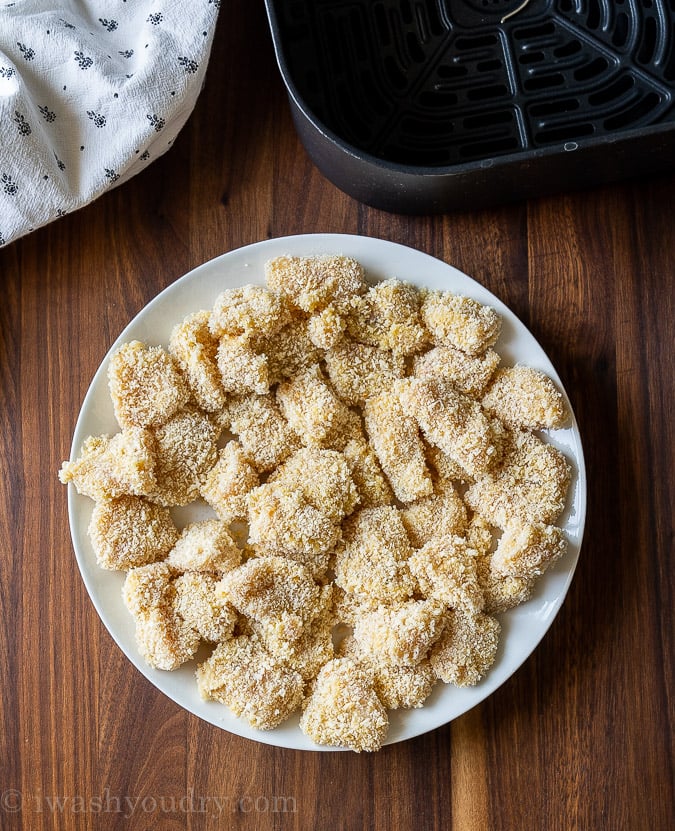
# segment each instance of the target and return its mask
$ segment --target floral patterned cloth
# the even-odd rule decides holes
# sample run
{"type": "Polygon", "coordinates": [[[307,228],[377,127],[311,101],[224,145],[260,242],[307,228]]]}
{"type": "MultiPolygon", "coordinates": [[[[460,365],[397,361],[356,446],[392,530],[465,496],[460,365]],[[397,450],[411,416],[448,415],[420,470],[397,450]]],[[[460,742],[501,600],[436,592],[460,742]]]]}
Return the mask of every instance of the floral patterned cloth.
{"type": "Polygon", "coordinates": [[[125,182],[168,149],[193,109],[205,75],[220,0],[63,0],[56,2],[25,0],[0,4],[0,245],[6,244],[35,229],[86,204],[110,188],[125,182]]]}

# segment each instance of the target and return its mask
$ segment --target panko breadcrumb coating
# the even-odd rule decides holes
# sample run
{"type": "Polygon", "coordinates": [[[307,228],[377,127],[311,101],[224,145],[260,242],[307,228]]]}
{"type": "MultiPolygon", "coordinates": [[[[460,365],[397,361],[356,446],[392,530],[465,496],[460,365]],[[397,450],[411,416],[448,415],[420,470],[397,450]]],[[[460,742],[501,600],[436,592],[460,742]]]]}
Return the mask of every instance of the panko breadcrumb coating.
{"type": "Polygon", "coordinates": [[[241,552],[231,534],[226,523],[218,519],[208,519],[191,523],[183,528],[178,539],[168,555],[166,562],[178,571],[206,572],[213,574],[222,574],[235,568],[241,563],[241,552]]]}
{"type": "Polygon", "coordinates": [[[224,336],[247,340],[253,337],[268,336],[278,331],[287,319],[287,312],[279,296],[265,287],[258,285],[248,284],[243,286],[224,290],[216,299],[210,315],[209,326],[212,335],[219,339],[224,336]]]}
{"type": "Polygon", "coordinates": [[[155,427],[164,423],[189,401],[190,391],[173,358],[160,346],[149,346],[136,340],[121,345],[111,357],[108,369],[109,386],[115,415],[120,427],[155,427]]]}
{"type": "Polygon", "coordinates": [[[150,666],[167,671],[175,669],[191,659],[197,651],[200,640],[198,632],[175,611],[176,591],[172,581],[173,570],[164,563],[154,563],[132,569],[128,572],[123,586],[122,595],[125,604],[134,617],[136,641],[140,652],[150,666]]]}
{"type": "Polygon", "coordinates": [[[373,449],[365,440],[354,440],[348,442],[342,452],[351,472],[352,479],[356,485],[359,497],[359,507],[366,508],[391,504],[393,497],[392,489],[382,472],[373,449]]]}
{"type": "Polygon", "coordinates": [[[365,402],[364,411],[365,426],[369,439],[382,468],[397,498],[404,503],[412,502],[433,492],[433,486],[430,474],[427,468],[424,450],[417,422],[405,412],[398,397],[395,392],[385,391],[370,398],[365,402]]]}
{"type": "Polygon", "coordinates": [[[239,442],[232,439],[220,449],[217,461],[204,477],[200,486],[200,494],[211,506],[222,521],[245,520],[247,514],[247,494],[259,484],[259,475],[246,456],[239,442]]]}
{"type": "Polygon", "coordinates": [[[167,508],[154,504],[141,497],[131,496],[122,496],[109,500],[98,502],[94,507],[88,528],[88,532],[98,565],[108,570],[126,570],[163,559],[178,540],[179,533],[167,508]]]}
{"type": "Polygon", "coordinates": [[[337,396],[324,377],[319,365],[315,364],[297,374],[293,379],[278,385],[276,392],[276,398],[283,414],[291,427],[297,434],[304,444],[328,445],[335,441],[335,437],[339,435],[347,423],[351,413],[349,409],[337,396]]]}
{"type": "Polygon", "coordinates": [[[464,496],[466,504],[492,524],[503,530],[515,522],[555,522],[564,508],[571,472],[570,466],[562,452],[528,432],[514,431],[506,434],[505,451],[500,465],[492,473],[481,477],[469,487],[464,496]]]}
{"type": "Polygon", "coordinates": [[[424,658],[433,644],[440,636],[446,623],[444,603],[434,600],[412,600],[399,604],[379,607],[375,610],[360,617],[354,628],[354,638],[362,652],[372,658],[391,664],[402,666],[414,666],[424,658]]]}
{"type": "Polygon", "coordinates": [[[344,526],[344,542],[337,548],[335,560],[335,583],[346,591],[358,595],[364,595],[383,602],[405,601],[413,595],[416,585],[409,568],[408,561],[412,551],[399,511],[395,506],[381,506],[358,511],[344,526]]]}
{"type": "Polygon", "coordinates": [[[421,322],[419,312],[420,300],[416,288],[397,279],[387,279],[369,288],[367,292],[356,300],[346,319],[347,332],[356,341],[407,355],[419,351],[424,345],[428,336],[421,322]]]}
{"type": "Polygon", "coordinates": [[[357,752],[379,750],[387,734],[389,722],[386,710],[378,698],[368,674],[349,658],[335,658],[324,665],[317,677],[313,692],[306,705],[300,720],[300,729],[318,744],[347,747],[357,752]]]}
{"type": "Polygon", "coordinates": [[[314,742],[372,752],[386,740],[389,709],[422,707],[438,680],[464,687],[478,682],[496,659],[501,626],[493,616],[529,599],[542,573],[566,551],[566,536],[555,523],[563,512],[571,470],[563,454],[533,432],[564,425],[566,400],[547,376],[528,367],[503,367],[494,348],[502,324],[495,310],[452,292],[420,290],[394,277],[368,286],[362,265],[347,256],[279,257],[265,264],[266,286],[251,284],[221,292],[210,309],[189,314],[173,328],[167,349],[134,341],[115,350],[109,365],[109,386],[120,433],[87,438],[79,457],[64,464],[58,476],[95,502],[88,534],[101,567],[127,571],[122,597],[133,618],[139,652],[152,667],[170,670],[211,651],[195,672],[200,695],[224,705],[258,729],[271,729],[301,710],[300,727],[314,742]],[[205,519],[203,498],[217,517],[205,519]]]}
{"type": "Polygon", "coordinates": [[[492,569],[499,574],[532,581],[543,574],[546,569],[566,552],[567,542],[562,529],[556,526],[539,523],[514,524],[506,528],[500,539],[491,561],[492,569]]]}
{"type": "Polygon", "coordinates": [[[463,536],[467,527],[467,510],[457,491],[450,482],[445,482],[438,485],[436,492],[406,506],[401,513],[401,517],[409,537],[414,547],[419,548],[436,537],[452,536],[463,536]]]}
{"type": "Polygon", "coordinates": [[[300,707],[303,698],[304,684],[302,676],[269,653],[258,637],[241,635],[219,643],[207,661],[199,665],[196,674],[198,688],[202,698],[215,700],[227,705],[236,716],[243,716],[252,727],[262,730],[272,729],[287,719],[289,715],[300,707]]]}
{"type": "Polygon", "coordinates": [[[290,454],[300,446],[300,440],[287,423],[272,395],[234,396],[228,404],[231,431],[236,435],[247,457],[259,472],[270,471],[285,460],[290,454]]]}
{"type": "Polygon", "coordinates": [[[218,643],[228,639],[232,634],[238,615],[216,591],[218,578],[210,574],[199,572],[187,572],[178,576],[173,582],[176,593],[174,607],[177,614],[199,634],[200,638],[207,642],[218,643]]]}
{"type": "Polygon", "coordinates": [[[482,400],[482,405],[484,409],[510,427],[536,430],[561,428],[567,420],[567,409],[562,395],[550,378],[541,371],[521,365],[510,367],[503,367],[495,373],[489,387],[482,400]]]}
{"type": "Polygon", "coordinates": [[[366,289],[363,267],[355,260],[344,255],[303,257],[283,256],[272,259],[265,264],[265,277],[268,287],[279,294],[297,308],[308,313],[316,313],[332,304],[339,313],[348,310],[355,296],[362,294],[366,289]]]}
{"type": "Polygon", "coordinates": [[[229,393],[236,393],[249,392],[263,395],[268,392],[270,384],[268,361],[266,354],[259,354],[242,338],[224,335],[220,338],[217,350],[217,364],[223,389],[229,393]]]}
{"type": "Polygon", "coordinates": [[[155,471],[157,486],[149,498],[165,506],[187,505],[198,497],[201,480],[216,462],[218,453],[217,446],[218,430],[209,415],[195,408],[191,408],[178,412],[163,424],[154,430],[156,446],[156,464],[155,471]]]}
{"type": "Polygon", "coordinates": [[[496,420],[488,418],[476,401],[458,392],[448,383],[438,379],[416,379],[412,378],[398,383],[397,388],[404,410],[415,418],[428,441],[437,446],[456,461],[472,476],[480,475],[495,467],[501,457],[503,428],[496,420]]]}
{"type": "Polygon", "coordinates": [[[222,409],[225,403],[225,394],[217,364],[218,339],[213,336],[209,328],[210,311],[202,310],[189,315],[173,328],[168,345],[169,354],[176,360],[198,406],[208,412],[216,412],[222,409]]]}
{"type": "Polygon", "coordinates": [[[472,356],[452,346],[437,346],[420,355],[416,355],[413,360],[413,376],[419,378],[437,378],[447,381],[460,392],[475,398],[482,396],[500,361],[500,356],[492,348],[479,355],[472,356]]]}
{"type": "Polygon", "coordinates": [[[493,664],[497,654],[501,627],[496,618],[482,613],[476,615],[457,610],[453,610],[448,613],[448,621],[445,629],[439,640],[432,649],[430,659],[433,671],[440,680],[460,687],[476,685],[493,664]]]}
{"type": "Polygon", "coordinates": [[[72,482],[79,493],[98,501],[110,499],[125,495],[141,496],[150,494],[156,488],[155,469],[155,444],[153,434],[145,428],[129,427],[110,437],[106,435],[89,437],[85,440],[80,455],[75,461],[63,463],[59,476],[61,483],[72,482]]]}
{"type": "Polygon", "coordinates": [[[350,406],[363,404],[368,398],[392,387],[394,381],[403,376],[405,368],[404,357],[390,351],[344,339],[327,351],[325,357],[328,374],[331,382],[338,395],[350,406]]]}
{"type": "Polygon", "coordinates": [[[450,607],[463,609],[473,612],[481,611],[484,605],[484,599],[477,575],[476,552],[470,548],[463,537],[453,536],[433,539],[414,552],[409,561],[410,570],[417,579],[422,593],[429,598],[435,598],[450,607]]]}
{"type": "Polygon", "coordinates": [[[421,315],[435,345],[454,347],[470,355],[480,354],[495,343],[501,330],[501,318],[491,307],[483,305],[471,298],[444,291],[426,291],[421,306],[421,315]]]}

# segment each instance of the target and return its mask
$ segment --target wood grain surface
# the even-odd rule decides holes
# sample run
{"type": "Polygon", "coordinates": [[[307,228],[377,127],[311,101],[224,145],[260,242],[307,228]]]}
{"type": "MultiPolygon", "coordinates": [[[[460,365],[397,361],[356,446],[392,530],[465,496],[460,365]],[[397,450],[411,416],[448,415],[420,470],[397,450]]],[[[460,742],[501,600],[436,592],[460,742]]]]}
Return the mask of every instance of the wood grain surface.
{"type": "Polygon", "coordinates": [[[673,665],[674,365],[675,177],[658,177],[484,210],[433,217],[398,216],[370,209],[338,191],[312,165],[295,135],[261,3],[224,4],[206,82],[196,110],[171,150],[141,175],[90,205],[0,250],[0,688],[0,829],[177,828],[463,831],[665,830],[673,828],[673,665]],[[269,237],[303,232],[344,232],[375,236],[411,245],[454,264],[493,291],[524,321],[547,351],[569,392],[581,428],[589,477],[588,520],[580,562],[565,604],[540,646],[513,677],[483,703],[443,728],[372,754],[302,752],[279,749],[230,735],[188,714],[156,690],[124,657],[97,617],[77,570],[69,531],[65,490],[56,473],[68,455],[76,419],[89,382],[110,345],[130,319],[159,291],[200,262],[233,248],[269,237]]]}

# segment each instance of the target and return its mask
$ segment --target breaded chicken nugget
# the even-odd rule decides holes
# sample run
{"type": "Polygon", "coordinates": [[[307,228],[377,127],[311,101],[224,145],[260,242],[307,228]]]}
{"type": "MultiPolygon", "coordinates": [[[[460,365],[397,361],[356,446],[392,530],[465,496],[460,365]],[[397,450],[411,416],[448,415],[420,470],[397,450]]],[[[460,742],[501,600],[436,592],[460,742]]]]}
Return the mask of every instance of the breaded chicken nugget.
{"type": "Polygon", "coordinates": [[[248,341],[240,338],[224,335],[219,340],[217,351],[217,364],[223,389],[227,392],[241,394],[247,392],[259,394],[268,393],[270,381],[267,356],[263,354],[258,354],[248,341]]]}
{"type": "Polygon", "coordinates": [[[224,290],[217,298],[210,314],[209,327],[213,336],[219,339],[224,336],[248,340],[254,337],[274,335],[287,321],[287,311],[279,296],[263,286],[249,284],[243,286],[224,290]]]}
{"type": "Polygon", "coordinates": [[[95,505],[88,528],[88,532],[98,565],[108,570],[126,570],[163,559],[178,540],[179,533],[167,508],[152,503],[141,497],[131,496],[121,496],[114,499],[102,501],[95,505]]]}
{"type": "Polygon", "coordinates": [[[417,289],[413,286],[396,279],[387,279],[369,288],[366,293],[356,299],[346,319],[347,332],[356,341],[374,346],[384,350],[392,350],[407,355],[419,351],[424,345],[427,339],[427,334],[421,322],[419,310],[420,300],[417,289]]]}
{"type": "Polygon", "coordinates": [[[571,472],[570,465],[561,451],[549,444],[543,442],[533,434],[521,431],[507,431],[504,454],[501,464],[491,473],[480,477],[466,492],[464,497],[466,504],[492,524],[504,530],[511,524],[533,522],[554,523],[564,509],[571,472]]]}
{"type": "Polygon", "coordinates": [[[495,343],[499,335],[501,327],[501,319],[495,310],[488,306],[483,305],[471,298],[444,291],[426,291],[421,306],[421,315],[435,345],[454,347],[470,355],[476,355],[484,351],[495,343]]]}
{"type": "Polygon", "coordinates": [[[501,457],[503,429],[498,421],[489,419],[476,401],[458,392],[448,383],[438,379],[413,379],[400,382],[397,388],[404,410],[416,419],[427,440],[438,447],[454,459],[473,477],[493,469],[501,457]]]}
{"type": "Polygon", "coordinates": [[[304,683],[302,676],[269,653],[257,636],[240,635],[218,644],[208,660],[201,664],[196,671],[198,688],[202,698],[216,700],[227,705],[235,716],[243,716],[252,727],[263,730],[273,729],[287,719],[300,706],[303,697],[304,683]]]}
{"type": "Polygon", "coordinates": [[[484,599],[477,575],[476,552],[470,548],[464,538],[454,536],[433,539],[414,552],[409,561],[410,570],[417,579],[422,593],[429,598],[435,598],[448,606],[460,608],[475,613],[483,609],[484,599]]]}
{"type": "Polygon", "coordinates": [[[208,412],[216,412],[223,409],[225,402],[225,394],[217,364],[218,339],[212,334],[209,328],[210,311],[202,310],[189,315],[172,330],[168,350],[179,366],[195,400],[200,407],[208,412]]]}
{"type": "Polygon", "coordinates": [[[156,462],[155,471],[157,488],[149,497],[154,501],[166,506],[186,505],[198,497],[201,480],[217,461],[218,451],[217,447],[218,429],[207,414],[195,408],[181,410],[153,431],[156,444],[156,462]]]}
{"type": "Polygon", "coordinates": [[[86,438],[79,457],[75,461],[64,462],[58,476],[62,483],[72,482],[79,493],[98,501],[110,499],[125,495],[143,496],[150,493],[156,488],[155,469],[155,444],[153,434],[145,428],[129,427],[111,437],[104,435],[86,438]]]}
{"type": "Polygon", "coordinates": [[[155,427],[164,423],[189,401],[190,390],[174,359],[160,346],[149,346],[135,339],[119,347],[111,357],[108,369],[109,385],[115,416],[121,427],[155,427]]]}
{"type": "Polygon", "coordinates": [[[228,522],[245,519],[247,515],[247,494],[260,483],[258,474],[247,458],[240,443],[231,439],[219,452],[217,462],[205,476],[200,486],[200,494],[213,508],[221,520],[228,522]]]}
{"type": "Polygon", "coordinates": [[[492,665],[496,657],[501,629],[499,622],[493,617],[481,613],[476,615],[457,610],[451,610],[448,614],[448,623],[443,633],[431,651],[430,661],[436,676],[443,681],[460,687],[476,685],[492,665]]]}
{"type": "Polygon", "coordinates": [[[359,507],[366,508],[391,504],[393,497],[391,487],[383,474],[374,451],[370,445],[363,440],[354,439],[348,442],[344,447],[343,454],[349,466],[352,478],[357,488],[359,499],[359,507]]]}
{"type": "Polygon", "coordinates": [[[229,531],[226,523],[217,518],[193,522],[184,527],[178,539],[168,555],[166,562],[178,571],[207,572],[213,574],[221,574],[236,568],[241,562],[241,552],[229,531]]]}
{"type": "Polygon", "coordinates": [[[413,376],[419,378],[437,378],[450,382],[455,389],[473,398],[478,398],[483,394],[500,361],[499,354],[490,348],[478,356],[469,355],[453,346],[437,346],[420,355],[416,355],[413,360],[413,376]]]}
{"type": "Polygon", "coordinates": [[[353,297],[366,291],[363,267],[354,259],[340,255],[326,255],[305,257],[283,256],[272,259],[265,264],[265,277],[268,287],[278,293],[298,309],[311,314],[318,312],[332,304],[338,312],[346,311],[350,307],[353,297]]]}
{"type": "Polygon", "coordinates": [[[567,549],[567,542],[563,531],[560,527],[541,523],[517,523],[506,528],[491,559],[491,568],[499,574],[529,580],[533,580],[542,575],[551,564],[564,555],[567,549]]]}
{"type": "Polygon", "coordinates": [[[494,375],[489,387],[482,400],[482,407],[510,427],[537,430],[549,428],[554,429],[563,427],[568,417],[567,408],[562,394],[557,388],[551,378],[542,372],[529,367],[519,366],[500,368],[494,375]]]}
{"type": "Polygon", "coordinates": [[[321,360],[323,356],[323,350],[312,342],[309,331],[310,321],[296,313],[290,316],[290,321],[271,337],[256,340],[257,351],[267,357],[269,380],[270,386],[285,380],[292,378],[305,369],[321,360]]]}
{"type": "Polygon", "coordinates": [[[329,378],[339,397],[350,406],[361,405],[370,397],[391,388],[396,379],[403,377],[405,368],[404,357],[390,351],[344,339],[326,352],[325,359],[329,378]]]}
{"type": "Polygon", "coordinates": [[[396,393],[389,391],[384,391],[366,400],[364,410],[365,426],[372,446],[383,470],[389,481],[397,498],[402,502],[409,503],[433,493],[433,487],[417,422],[405,412],[396,393]]]}
{"type": "Polygon", "coordinates": [[[466,508],[459,494],[449,481],[439,484],[435,493],[410,504],[401,511],[402,520],[412,544],[416,548],[420,548],[435,537],[456,536],[462,536],[466,533],[468,519],[466,508]]]}
{"type": "Polygon", "coordinates": [[[308,322],[307,332],[312,343],[317,347],[323,350],[329,349],[336,345],[341,338],[346,328],[346,323],[344,315],[341,315],[333,305],[328,305],[319,312],[311,316],[308,322]]]}
{"type": "Polygon", "coordinates": [[[335,564],[335,583],[349,593],[370,597],[384,603],[407,600],[413,595],[416,585],[407,563],[412,551],[399,511],[393,506],[382,506],[358,511],[345,524],[343,530],[343,542],[336,551],[335,564]]]}
{"type": "Polygon", "coordinates": [[[229,639],[237,621],[237,615],[233,608],[216,592],[218,578],[210,574],[191,571],[178,576],[172,583],[177,593],[174,607],[177,614],[207,642],[216,643],[229,639]]]}
{"type": "Polygon", "coordinates": [[[300,440],[288,424],[275,401],[273,395],[234,396],[229,403],[230,429],[237,437],[247,457],[259,472],[271,470],[281,463],[300,446],[300,440]]]}
{"type": "Polygon", "coordinates": [[[389,722],[386,710],[380,701],[366,672],[349,658],[336,658],[326,663],[318,674],[313,692],[306,705],[300,720],[300,729],[318,744],[347,747],[357,752],[379,750],[387,734],[389,722]]]}
{"type": "Polygon", "coordinates": [[[435,600],[411,600],[406,602],[389,606],[381,605],[375,610],[360,617],[354,627],[354,638],[362,652],[372,658],[397,666],[414,666],[426,657],[431,647],[439,637],[445,625],[445,604],[435,600]]]}

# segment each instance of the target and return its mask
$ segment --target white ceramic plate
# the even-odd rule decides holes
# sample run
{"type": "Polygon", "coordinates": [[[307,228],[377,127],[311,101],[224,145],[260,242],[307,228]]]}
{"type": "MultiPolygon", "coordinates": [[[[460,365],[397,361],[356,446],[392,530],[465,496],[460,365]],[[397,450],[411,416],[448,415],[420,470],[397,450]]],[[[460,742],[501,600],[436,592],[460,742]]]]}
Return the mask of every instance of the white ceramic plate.
{"type": "MultiPolygon", "coordinates": [[[[369,237],[331,234],[314,234],[271,239],[231,251],[194,269],[164,290],[135,317],[113,345],[94,378],[83,403],[73,439],[72,459],[78,456],[86,436],[117,432],[107,384],[107,367],[111,353],[122,343],[135,338],[150,344],[167,345],[172,327],[190,312],[211,308],[217,295],[225,288],[263,281],[263,263],[278,255],[342,254],[352,256],[364,266],[369,281],[394,277],[419,285],[462,293],[496,309],[503,318],[502,334],[496,346],[504,364],[520,362],[544,371],[563,387],[554,368],[532,335],[504,304],[482,286],[450,265],[409,247],[369,237]]],[[[466,689],[438,683],[424,708],[392,712],[387,744],[423,734],[463,714],[491,694],[517,670],[537,646],[559,611],[575,571],[582,538],[586,507],[586,480],[582,447],[576,421],[568,429],[547,432],[546,440],[563,451],[574,468],[566,511],[560,521],[569,541],[569,552],[539,580],[534,596],[526,603],[500,616],[502,635],[497,660],[481,684],[466,689]]],[[[120,597],[124,574],[99,569],[86,531],[94,502],[77,494],[71,483],[68,496],[70,524],[76,556],[87,590],[105,626],[126,656],[151,683],[185,709],[211,723],[240,736],[283,747],[322,750],[299,730],[297,717],[269,733],[252,729],[243,719],[235,718],[223,704],[201,700],[194,677],[195,661],[169,673],[147,667],[136,648],[133,622],[120,597]]],[[[203,517],[204,508],[186,509],[176,519],[181,522],[203,517]],[[190,516],[190,510],[201,512],[190,516]]]]}

